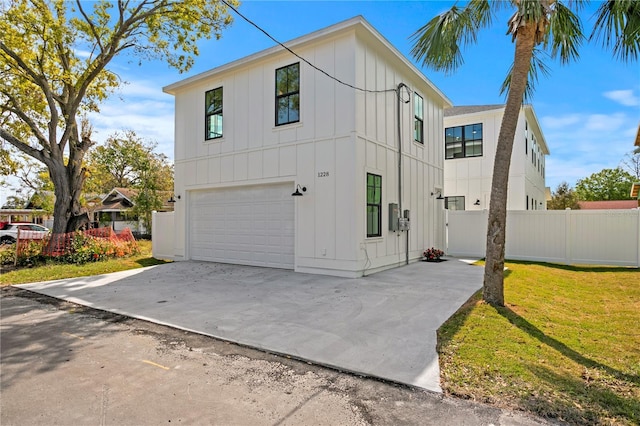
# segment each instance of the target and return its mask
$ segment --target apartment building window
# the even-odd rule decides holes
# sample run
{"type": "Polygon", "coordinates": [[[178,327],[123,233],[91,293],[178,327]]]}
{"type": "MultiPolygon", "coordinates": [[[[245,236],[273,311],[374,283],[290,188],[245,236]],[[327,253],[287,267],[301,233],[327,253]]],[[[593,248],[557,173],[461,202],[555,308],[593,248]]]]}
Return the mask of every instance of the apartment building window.
{"type": "Polygon", "coordinates": [[[276,72],[275,94],[276,126],[297,122],[299,121],[300,103],[300,67],[299,62],[291,65],[277,69],[276,72]]]}
{"type": "Polygon", "coordinates": [[[424,144],[424,105],[423,98],[416,93],[414,95],[414,140],[419,143],[424,144]]]}
{"type": "Polygon", "coordinates": [[[367,173],[367,237],[378,237],[382,235],[382,203],[381,194],[382,180],[381,176],[369,173],[367,173]]]}
{"type": "Polygon", "coordinates": [[[465,197],[463,196],[447,196],[449,197],[445,197],[445,209],[454,210],[465,210],[465,197]]]}
{"type": "Polygon", "coordinates": [[[209,140],[223,137],[223,88],[220,87],[215,89],[207,91],[205,94],[205,139],[209,140]]]}
{"type": "Polygon", "coordinates": [[[449,159],[483,156],[482,126],[481,123],[462,126],[452,127],[445,129],[445,158],[449,159]]]}

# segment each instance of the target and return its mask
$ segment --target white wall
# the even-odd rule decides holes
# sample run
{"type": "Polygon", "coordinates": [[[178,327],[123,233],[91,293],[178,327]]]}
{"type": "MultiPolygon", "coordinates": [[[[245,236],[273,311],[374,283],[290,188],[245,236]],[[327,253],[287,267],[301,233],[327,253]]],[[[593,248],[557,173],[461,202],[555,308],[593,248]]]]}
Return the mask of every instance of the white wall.
{"type": "MultiPolygon", "coordinates": [[[[353,276],[397,265],[404,261],[406,235],[387,231],[387,205],[398,200],[396,102],[395,92],[365,94],[340,84],[284,51],[279,51],[238,65],[175,89],[176,107],[175,192],[183,198],[175,204],[176,234],[174,251],[177,259],[189,259],[188,206],[191,191],[236,186],[288,182],[293,193],[296,184],[307,186],[307,193],[296,199],[295,250],[295,270],[353,276]],[[275,69],[300,61],[300,122],[275,127],[275,69]],[[366,175],[369,171],[383,176],[383,235],[378,238],[366,238],[366,175]],[[211,141],[204,141],[204,92],[223,86],[224,137],[211,141]]],[[[404,63],[364,26],[355,26],[296,46],[296,52],[337,78],[368,90],[394,89],[401,81],[420,93],[424,100],[425,145],[413,143],[413,101],[402,106],[403,158],[403,209],[411,210],[410,259],[417,259],[424,249],[431,246],[444,246],[443,203],[431,195],[435,188],[442,188],[443,129],[442,124],[443,106],[447,101],[410,67],[409,62],[404,63]]]]}
{"type": "Polygon", "coordinates": [[[174,212],[158,212],[154,211],[152,214],[152,256],[157,259],[162,259],[173,260],[174,256],[174,252],[175,234],[174,236],[175,223],[174,212]]]}
{"type": "MultiPolygon", "coordinates": [[[[567,264],[594,264],[628,266],[640,266],[640,210],[604,210],[582,211],[578,210],[518,211],[508,211],[507,218],[506,259],[540,261],[567,264]]],[[[447,254],[460,257],[475,257],[480,258],[485,256],[486,235],[488,211],[479,212],[455,211],[448,211],[448,241],[447,254]]]]}
{"type": "MultiPolygon", "coordinates": [[[[176,193],[182,193],[185,203],[176,203],[177,222],[186,226],[177,229],[175,254],[188,258],[185,207],[189,191],[232,186],[290,182],[293,193],[296,182],[306,186],[308,190],[297,202],[297,253],[299,262],[304,265],[307,259],[321,258],[325,260],[356,261],[356,243],[350,234],[355,226],[353,193],[355,153],[353,133],[355,114],[353,90],[333,81],[286,52],[277,54],[218,75],[190,87],[176,95],[176,193]],[[275,127],[275,69],[300,61],[300,122],[275,127]],[[223,86],[224,138],[204,141],[204,96],[206,91],[223,86]],[[319,177],[319,172],[329,172],[328,176],[319,177]]],[[[355,35],[353,31],[319,44],[311,44],[296,50],[300,54],[328,72],[348,81],[354,81],[355,35]]]]}
{"type": "MultiPolygon", "coordinates": [[[[503,109],[498,109],[475,113],[446,117],[444,121],[444,128],[480,123],[483,125],[483,155],[479,157],[451,159],[444,160],[444,196],[465,196],[465,209],[480,211],[489,207],[490,196],[496,147],[503,115],[503,109]],[[476,200],[480,200],[479,205],[475,205],[476,200]]],[[[545,194],[545,178],[531,162],[531,135],[535,135],[536,140],[543,141],[543,136],[531,108],[527,106],[522,109],[520,113],[513,146],[509,176],[507,206],[508,210],[527,210],[526,200],[529,195],[529,209],[531,209],[531,199],[536,199],[536,210],[546,209],[545,194]],[[525,134],[529,139],[527,146],[527,154],[525,154],[525,134]],[[529,122],[527,130],[525,122],[529,122]]],[[[536,144],[540,165],[544,164],[544,152],[540,145],[536,144]]]]}
{"type": "MultiPolygon", "coordinates": [[[[444,217],[443,202],[430,194],[437,188],[442,189],[444,146],[443,111],[442,100],[434,94],[431,88],[386,52],[375,49],[365,33],[358,41],[356,53],[357,85],[370,91],[381,91],[397,88],[400,82],[406,84],[412,92],[402,90],[401,97],[409,103],[401,102],[402,166],[402,210],[410,210],[411,228],[409,232],[409,260],[419,259],[425,249],[433,246],[444,247],[444,217]],[[414,142],[413,129],[414,111],[413,92],[418,93],[424,100],[424,144],[414,142]]],[[[397,96],[395,92],[379,93],[356,92],[356,164],[355,187],[356,237],[360,247],[358,259],[360,268],[372,271],[404,263],[406,258],[406,232],[388,231],[388,204],[399,202],[398,181],[398,159],[397,96]],[[366,173],[372,173],[382,176],[382,237],[366,238],[366,173]]]]}

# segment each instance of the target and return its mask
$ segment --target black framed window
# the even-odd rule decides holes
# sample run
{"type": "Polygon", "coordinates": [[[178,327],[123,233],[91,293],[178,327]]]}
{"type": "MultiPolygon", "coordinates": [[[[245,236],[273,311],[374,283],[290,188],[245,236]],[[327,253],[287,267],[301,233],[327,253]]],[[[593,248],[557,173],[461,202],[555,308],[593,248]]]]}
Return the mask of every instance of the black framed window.
{"type": "Polygon", "coordinates": [[[414,140],[419,143],[424,143],[424,105],[423,98],[415,92],[414,97],[414,140]]]}
{"type": "Polygon", "coordinates": [[[463,196],[447,196],[449,197],[445,197],[445,209],[454,210],[465,210],[465,197],[463,196]]]}
{"type": "Polygon", "coordinates": [[[446,128],[445,131],[445,158],[450,159],[472,157],[483,156],[483,135],[482,123],[446,128]]]}
{"type": "Polygon", "coordinates": [[[205,92],[205,139],[209,140],[223,137],[223,88],[221,87],[205,92]]]}
{"type": "Polygon", "coordinates": [[[276,126],[287,124],[299,121],[300,99],[300,67],[299,62],[291,65],[277,69],[276,72],[276,97],[275,104],[276,114],[275,121],[276,126]]]}
{"type": "Polygon", "coordinates": [[[367,237],[378,237],[382,235],[382,203],[381,194],[382,180],[381,176],[369,173],[367,173],[367,237]]]}

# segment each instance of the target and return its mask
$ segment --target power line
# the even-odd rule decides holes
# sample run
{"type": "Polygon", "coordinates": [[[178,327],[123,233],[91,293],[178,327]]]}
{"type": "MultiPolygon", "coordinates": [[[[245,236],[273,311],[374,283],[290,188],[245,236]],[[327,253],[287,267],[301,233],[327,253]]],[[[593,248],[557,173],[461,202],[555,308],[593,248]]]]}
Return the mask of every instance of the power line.
{"type": "Polygon", "coordinates": [[[345,82],[331,75],[324,70],[313,64],[309,61],[295,52],[284,44],[275,38],[262,28],[241,13],[234,7],[225,0],[219,0],[232,10],[239,16],[251,25],[267,36],[270,39],[301,60],[310,66],[338,83],[358,91],[369,93],[379,93],[396,92],[398,89],[374,90],[364,89],[345,82]]]}

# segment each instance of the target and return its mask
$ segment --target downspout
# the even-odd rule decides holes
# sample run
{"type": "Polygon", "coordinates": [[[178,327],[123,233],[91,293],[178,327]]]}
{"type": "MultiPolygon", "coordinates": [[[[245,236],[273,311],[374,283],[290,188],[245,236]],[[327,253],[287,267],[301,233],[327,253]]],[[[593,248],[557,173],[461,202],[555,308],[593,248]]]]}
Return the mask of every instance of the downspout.
{"type": "MultiPolygon", "coordinates": [[[[397,122],[398,144],[398,201],[399,217],[402,217],[403,212],[402,207],[402,143],[401,120],[401,108],[402,104],[401,97],[401,91],[402,87],[406,88],[408,92],[409,90],[405,83],[400,82],[397,87],[397,122]]],[[[407,229],[406,234],[405,263],[405,264],[409,265],[409,232],[407,229]]],[[[404,102],[404,103],[408,103],[410,99],[404,102]]]]}

